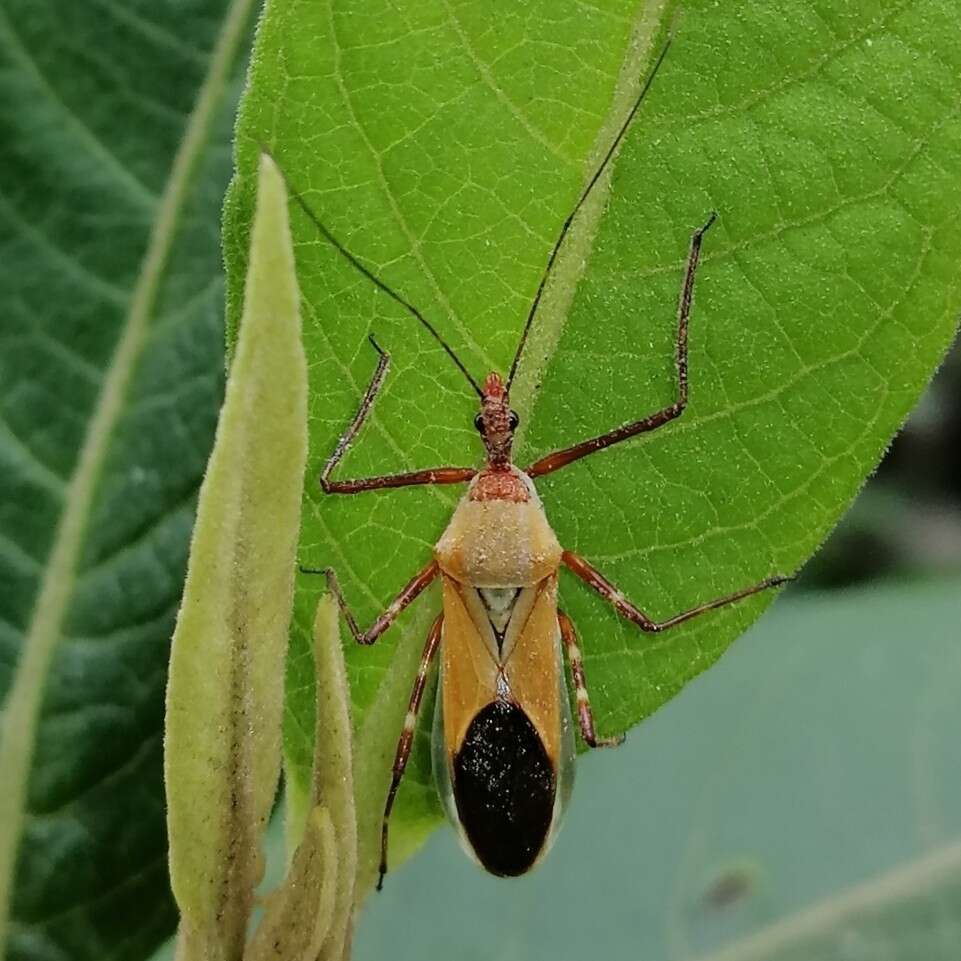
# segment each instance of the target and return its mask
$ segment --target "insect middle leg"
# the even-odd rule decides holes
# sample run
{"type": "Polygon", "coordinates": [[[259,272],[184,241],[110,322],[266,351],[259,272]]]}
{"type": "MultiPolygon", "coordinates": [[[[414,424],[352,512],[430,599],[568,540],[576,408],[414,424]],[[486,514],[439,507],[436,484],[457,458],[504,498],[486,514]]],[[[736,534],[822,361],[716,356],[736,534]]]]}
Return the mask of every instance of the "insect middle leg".
{"type": "Polygon", "coordinates": [[[332,568],[317,569],[300,566],[300,572],[308,574],[323,574],[326,578],[329,591],[333,594],[353,636],[358,643],[366,646],[374,643],[390,626],[403,610],[411,604],[430,584],[438,574],[438,564],[433,560],[414,576],[385,610],[366,631],[362,631],[341,590],[336,574],[332,568]]]}
{"type": "Polygon", "coordinates": [[[594,722],[582,659],[578,646],[574,627],[568,616],[562,611],[558,609],[558,618],[561,634],[568,656],[575,688],[575,697],[581,733],[586,744],[591,748],[619,746],[626,739],[623,734],[613,737],[597,738],[595,730],[594,722]]]}
{"type": "Polygon", "coordinates": [[[562,551],[562,563],[610,603],[620,615],[633,622],[644,632],[657,633],[683,623],[709,611],[728,605],[768,589],[782,585],[792,579],[784,575],[773,575],[760,582],[727,595],[704,602],[695,607],[659,622],[652,619],[631,602],[598,571],[584,559],[569,551],[562,551]]]}
{"type": "Polygon", "coordinates": [[[540,459],[525,470],[532,477],[542,476],[555,471],[581,458],[642,433],[653,431],[679,417],[686,407],[688,400],[688,324],[696,272],[698,266],[703,235],[715,221],[717,213],[712,213],[704,225],[696,230],[692,236],[678,303],[678,321],[675,360],[678,382],[677,399],[671,404],[648,416],[568,448],[553,452],[540,459]]]}
{"type": "Polygon", "coordinates": [[[325,464],[320,476],[320,485],[325,493],[352,494],[370,490],[410,486],[457,483],[470,480],[476,472],[474,468],[441,467],[404,473],[338,481],[330,481],[330,475],[343,457],[363,425],[383,384],[389,369],[390,357],[376,342],[372,335],[369,340],[379,356],[377,367],[356,415],[338,442],[333,452],[325,464]]]}
{"type": "Polygon", "coordinates": [[[429,670],[439,645],[444,614],[439,614],[430,628],[421,658],[420,665],[410,697],[408,709],[400,738],[397,745],[392,772],[392,778],[385,805],[382,822],[381,853],[377,889],[381,890],[387,869],[389,819],[398,789],[408,762],[412,746],[416,723],[429,670]]]}

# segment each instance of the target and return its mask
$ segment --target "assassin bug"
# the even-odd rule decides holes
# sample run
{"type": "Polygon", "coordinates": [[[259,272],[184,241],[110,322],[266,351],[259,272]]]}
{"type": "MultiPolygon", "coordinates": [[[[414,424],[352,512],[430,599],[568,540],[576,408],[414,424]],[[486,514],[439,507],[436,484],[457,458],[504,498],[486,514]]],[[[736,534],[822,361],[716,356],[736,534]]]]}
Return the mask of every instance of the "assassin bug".
{"type": "Polygon", "coordinates": [[[789,580],[780,574],[657,622],[634,604],[585,559],[561,547],[547,520],[533,481],[621,441],[664,427],[683,413],[688,401],[688,319],[703,236],[715,220],[715,213],[692,235],[679,296],[675,361],[678,382],[676,400],[643,418],[542,457],[522,471],[512,463],[511,447],[519,416],[509,406],[510,389],[547,281],[571,223],[613,157],[668,51],[665,45],[618,133],[561,229],[538,285],[507,379],[491,372],[481,386],[424,314],[363,265],[334,236],[295,191],[295,201],[335,250],[428,330],[460,370],[481,401],[475,424],[485,448],[484,467],[439,467],[405,473],[348,480],[332,480],[332,474],[360,430],[388,373],[389,355],[369,336],[378,357],[376,370],[356,414],[321,471],[320,484],[326,495],[346,495],[387,488],[464,483],[469,485],[426,566],[415,575],[369,629],[360,628],[331,569],[306,572],[323,573],[356,642],[370,646],[438,576],[442,581],[443,608],[430,627],[397,749],[383,816],[379,890],[386,872],[389,816],[407,763],[429,669],[439,651],[441,660],[433,739],[435,781],[446,810],[468,852],[491,874],[514,877],[530,870],[550,848],[572,783],[574,748],[571,713],[562,664],[562,646],[569,659],[581,736],[589,747],[618,745],[624,737],[602,738],[596,733],[583,665],[572,622],[557,604],[558,573],[562,564],[644,632],[660,632],[789,580]]]}

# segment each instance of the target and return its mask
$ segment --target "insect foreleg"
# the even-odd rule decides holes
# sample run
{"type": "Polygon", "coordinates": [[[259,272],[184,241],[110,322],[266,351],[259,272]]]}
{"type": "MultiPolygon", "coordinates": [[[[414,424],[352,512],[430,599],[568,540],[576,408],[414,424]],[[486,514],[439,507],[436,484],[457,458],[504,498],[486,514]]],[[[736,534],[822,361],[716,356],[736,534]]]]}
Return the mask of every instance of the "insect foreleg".
{"type": "Polygon", "coordinates": [[[558,610],[558,621],[570,664],[575,688],[575,697],[581,733],[586,744],[591,748],[619,746],[624,740],[624,735],[602,738],[596,736],[594,722],[582,659],[577,643],[576,633],[571,621],[563,611],[558,610]]]}
{"type": "Polygon", "coordinates": [[[428,565],[415,575],[367,631],[361,630],[343,594],[333,568],[319,569],[300,567],[301,572],[311,574],[324,574],[327,580],[328,588],[335,598],[352,634],[357,642],[364,645],[373,644],[376,639],[387,630],[400,613],[414,601],[429,585],[437,575],[438,569],[436,561],[431,561],[428,565]]]}
{"type": "Polygon", "coordinates": [[[673,403],[646,417],[570,447],[547,455],[526,469],[526,473],[532,477],[543,476],[559,469],[581,458],[642,433],[653,431],[679,417],[686,407],[688,400],[688,323],[695,279],[703,236],[717,217],[713,212],[706,223],[693,233],[678,305],[678,320],[675,362],[678,380],[678,397],[673,403]]]}
{"type": "Polygon", "coordinates": [[[774,575],[756,584],[704,603],[659,622],[653,620],[628,600],[606,578],[584,559],[569,551],[563,551],[562,561],[569,569],[614,606],[618,613],[635,624],[644,632],[657,633],[685,622],[707,612],[733,603],[768,589],[782,585],[792,579],[784,575],[774,575]]]}
{"type": "Polygon", "coordinates": [[[377,889],[381,890],[387,869],[388,835],[389,819],[397,792],[410,755],[417,718],[429,670],[439,645],[444,614],[440,614],[434,621],[430,629],[421,658],[420,665],[410,697],[408,709],[401,735],[397,745],[392,772],[392,778],[385,805],[382,822],[381,853],[377,889]]]}
{"type": "Polygon", "coordinates": [[[339,481],[330,481],[330,476],[360,431],[384,382],[389,369],[390,357],[370,335],[369,340],[379,356],[377,367],[354,418],[342,436],[325,464],[320,476],[320,484],[325,493],[352,494],[370,490],[408,486],[457,483],[470,480],[476,472],[473,468],[442,467],[398,474],[339,481]]]}

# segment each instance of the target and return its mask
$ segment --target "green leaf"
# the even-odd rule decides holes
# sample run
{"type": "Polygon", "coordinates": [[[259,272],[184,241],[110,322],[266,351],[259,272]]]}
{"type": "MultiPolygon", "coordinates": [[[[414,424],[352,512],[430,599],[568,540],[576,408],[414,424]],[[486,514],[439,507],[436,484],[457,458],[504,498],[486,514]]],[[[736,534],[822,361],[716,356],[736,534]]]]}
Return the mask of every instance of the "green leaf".
{"type": "MultiPolygon", "coordinates": [[[[691,405],[680,422],[590,458],[538,484],[561,543],[585,556],[656,619],[804,563],[850,502],[937,365],[956,327],[961,224],[960,49],[944,27],[957,13],[951,3],[701,3],[686,4],[674,45],[617,161],[610,185],[603,183],[576,224],[522,364],[512,399],[522,418],[519,463],[658,409],[676,396],[673,350],[678,291],[690,234],[715,209],[720,216],[706,240],[691,322],[691,405]]],[[[272,0],[261,24],[250,87],[242,105],[235,179],[226,212],[228,299],[234,313],[243,276],[251,165],[258,142],[270,144],[290,181],[348,247],[430,317],[477,376],[507,367],[552,243],[662,43],[671,4],[503,2],[483,6],[455,0],[335,8],[292,0],[272,0]]],[[[479,460],[472,393],[428,333],[338,256],[305,217],[294,223],[312,381],[311,472],[315,477],[355,411],[376,363],[365,336],[374,331],[394,365],[371,419],[339,471],[341,478],[479,460]]],[[[578,628],[600,732],[620,732],[651,713],[712,662],[772,598],[757,598],[656,638],[640,634],[565,573],[561,601],[578,628]]],[[[362,621],[368,624],[429,556],[460,492],[440,487],[327,498],[309,485],[300,559],[312,566],[334,565],[362,621]]],[[[358,735],[356,772],[361,863],[372,871],[379,811],[419,649],[439,597],[432,591],[374,649],[347,652],[358,735]]],[[[437,819],[428,770],[425,719],[392,826],[395,862],[437,819]]],[[[309,760],[306,636],[295,637],[285,746],[294,766],[309,760]]]]}
{"type": "Polygon", "coordinates": [[[4,708],[0,763],[0,954],[11,960],[139,958],[167,934],[175,921],[167,884],[161,777],[161,722],[167,646],[180,594],[195,493],[208,453],[222,384],[221,275],[214,221],[227,171],[225,150],[252,8],[251,0],[218,1],[200,6],[9,0],[0,9],[0,284],[4,306],[0,324],[0,581],[0,687],[4,708]]]}
{"type": "Polygon", "coordinates": [[[274,802],[280,770],[285,658],[293,604],[294,577],[307,442],[307,374],[302,342],[298,292],[283,180],[272,159],[262,155],[243,315],[214,445],[200,492],[183,600],[172,642],[165,726],[165,770],[172,887],[181,913],[180,958],[208,961],[239,959],[243,954],[249,920],[262,871],[261,838],[274,802]]]}

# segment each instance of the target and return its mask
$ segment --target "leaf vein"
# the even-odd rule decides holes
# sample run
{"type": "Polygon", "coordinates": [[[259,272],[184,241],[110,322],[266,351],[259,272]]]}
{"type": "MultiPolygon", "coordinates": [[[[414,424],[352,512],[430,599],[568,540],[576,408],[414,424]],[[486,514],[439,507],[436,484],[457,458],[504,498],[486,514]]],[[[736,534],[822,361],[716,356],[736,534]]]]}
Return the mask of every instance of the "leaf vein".
{"type": "Polygon", "coordinates": [[[59,498],[63,496],[67,486],[65,478],[59,474],[44,462],[14,431],[12,427],[4,417],[0,416],[0,440],[4,445],[9,447],[10,451],[32,477],[48,490],[59,498]]]}
{"type": "Polygon", "coordinates": [[[465,52],[475,67],[483,82],[494,95],[497,100],[506,108],[530,137],[542,146],[553,156],[568,166],[574,166],[572,158],[563,152],[558,145],[554,144],[540,131],[533,124],[520,108],[499,85],[490,68],[477,53],[468,35],[448,0],[441,0],[450,22],[456,33],[465,52]]]}
{"type": "Polygon", "coordinates": [[[116,286],[98,275],[56,245],[52,239],[23,217],[9,199],[0,190],[0,206],[15,231],[36,249],[55,262],[61,271],[75,280],[79,286],[96,294],[108,302],[117,306],[125,307],[129,301],[129,291],[116,286]]]}
{"type": "Polygon", "coordinates": [[[380,185],[395,221],[407,240],[411,254],[430,285],[434,295],[455,324],[460,335],[476,354],[481,357],[488,370],[494,368],[490,359],[444,293],[430,265],[421,252],[421,246],[404,215],[384,170],[381,156],[375,148],[357,114],[343,72],[341,60],[342,45],[338,36],[333,6],[334,0],[327,1],[335,58],[334,72],[339,92],[350,117],[352,125],[359,135],[374,163],[380,185]]]}
{"type": "Polygon", "coordinates": [[[66,118],[68,127],[72,129],[81,145],[106,168],[112,171],[116,180],[126,187],[128,195],[141,206],[152,209],[160,199],[126,167],[120,161],[94,132],[65,102],[41,70],[38,62],[28,49],[22,38],[14,29],[9,17],[0,6],[0,33],[8,38],[8,46],[27,74],[32,76],[38,88],[49,102],[66,118]]]}

